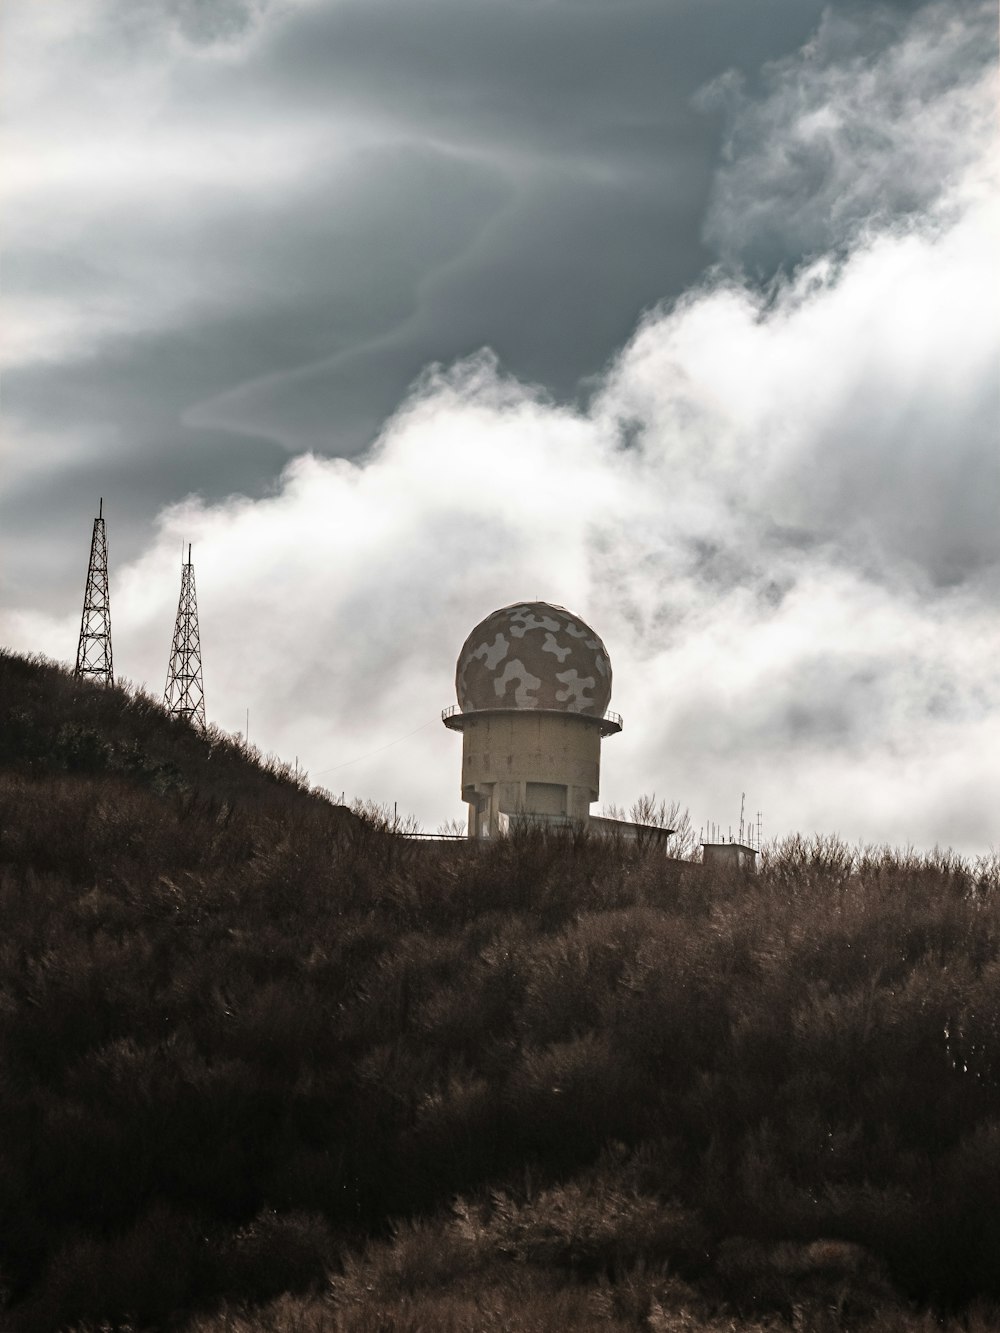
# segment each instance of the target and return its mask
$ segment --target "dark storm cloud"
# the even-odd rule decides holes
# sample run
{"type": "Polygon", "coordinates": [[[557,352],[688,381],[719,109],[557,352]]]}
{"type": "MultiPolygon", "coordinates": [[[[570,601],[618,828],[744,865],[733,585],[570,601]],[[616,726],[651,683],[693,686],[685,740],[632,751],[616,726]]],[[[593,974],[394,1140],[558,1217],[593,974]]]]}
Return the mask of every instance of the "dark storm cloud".
{"type": "MultiPolygon", "coordinates": [[[[922,6],[826,9],[804,58],[790,55],[766,65],[751,89],[735,69],[700,90],[696,100],[706,110],[724,110],[728,124],[705,226],[705,239],[728,262],[764,277],[815,255],[848,251],[862,240],[865,228],[918,224],[976,155],[983,126],[969,123],[966,88],[996,67],[998,35],[995,10],[973,0],[951,0],[922,6]]],[[[993,116],[993,108],[984,102],[978,114],[993,116]]]]}
{"type": "Polygon", "coordinates": [[[131,518],[118,543],[122,557],[159,506],[187,494],[259,493],[279,456],[270,445],[352,456],[365,447],[423,366],[491,345],[512,372],[567,396],[625,340],[642,308],[691,284],[710,257],[699,237],[720,123],[689,104],[696,87],[733,65],[747,69],[797,46],[817,19],[819,4],[777,0],[764,4],[491,4],[359,2],[327,5],[197,4],[85,5],[80,23],[45,39],[38,60],[49,77],[21,109],[28,152],[36,125],[43,127],[38,155],[67,154],[22,201],[24,225],[8,239],[6,289],[68,323],[6,371],[5,409],[21,440],[44,441],[60,464],[58,477],[9,468],[4,523],[31,563],[39,545],[57,539],[89,473],[92,491],[114,497],[131,518]],[[45,135],[56,89],[68,115],[45,135]],[[105,160],[124,149],[121,169],[105,160]]]}
{"type": "MultiPolygon", "coordinates": [[[[10,461],[5,485],[5,530],[21,542],[27,564],[37,573],[32,547],[42,548],[79,507],[86,484],[109,497],[109,512],[116,513],[118,558],[138,548],[153,514],[165,503],[193,492],[215,499],[235,491],[257,494],[275,479],[287,455],[277,443],[352,454],[369,440],[421,363],[411,359],[392,376],[352,372],[358,349],[413,319],[421,278],[470,244],[496,205],[498,190],[482,171],[462,169],[439,154],[381,148],[365,153],[344,179],[302,182],[289,213],[300,219],[290,238],[284,208],[269,200],[251,200],[240,219],[209,201],[196,225],[157,216],[118,221],[100,236],[100,263],[77,268],[71,293],[84,303],[123,248],[143,249],[163,271],[204,278],[193,309],[172,327],[111,332],[61,358],[12,367],[4,376],[4,408],[8,429],[70,443],[57,471],[33,467],[30,451],[10,461]],[[339,357],[345,361],[343,374],[319,375],[283,396],[273,390],[241,420],[229,412],[217,430],[209,413],[195,424],[196,406],[238,386],[339,357]]],[[[27,266],[14,255],[10,264],[22,289],[47,278],[45,258],[34,251],[27,266]]]]}
{"type": "MultiPolygon", "coordinates": [[[[416,125],[447,140],[521,147],[532,156],[569,149],[602,164],[611,150],[622,154],[622,163],[649,164],[648,154],[662,146],[664,131],[694,132],[686,101],[711,72],[732,66],[753,69],[765,60],[796,48],[814,27],[822,5],[794,0],[765,0],[752,8],[723,0],[613,4],[517,2],[470,5],[461,0],[417,0],[404,9],[386,0],[356,0],[308,10],[299,22],[281,27],[262,60],[285,105],[319,100],[362,107],[367,114],[416,125]]],[[[249,70],[236,77],[250,93],[249,70]]]]}

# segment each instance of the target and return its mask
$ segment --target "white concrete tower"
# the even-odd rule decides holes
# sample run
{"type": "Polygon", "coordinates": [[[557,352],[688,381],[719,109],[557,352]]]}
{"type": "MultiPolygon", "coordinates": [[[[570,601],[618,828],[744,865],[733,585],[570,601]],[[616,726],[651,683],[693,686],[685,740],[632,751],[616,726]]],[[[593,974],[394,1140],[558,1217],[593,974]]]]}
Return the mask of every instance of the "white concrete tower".
{"type": "Polygon", "coordinates": [[[496,837],[513,819],[550,825],[584,826],[590,818],[590,804],[598,799],[601,739],[622,730],[621,717],[605,711],[610,700],[612,677],[610,661],[602,640],[586,623],[563,608],[542,601],[510,605],[491,614],[471,632],[459,655],[456,673],[457,704],[443,712],[444,725],[463,734],[462,798],[469,806],[469,838],[496,837]]]}

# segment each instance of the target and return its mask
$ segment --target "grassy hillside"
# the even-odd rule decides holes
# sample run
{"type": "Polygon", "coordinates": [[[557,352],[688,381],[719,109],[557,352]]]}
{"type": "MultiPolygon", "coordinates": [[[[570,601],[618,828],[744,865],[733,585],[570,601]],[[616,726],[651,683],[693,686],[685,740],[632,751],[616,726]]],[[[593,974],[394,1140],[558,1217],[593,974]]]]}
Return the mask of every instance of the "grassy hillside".
{"type": "Polygon", "coordinates": [[[645,852],[582,839],[520,835],[480,852],[406,844],[372,813],[349,815],[219,733],[201,736],[142,696],[75,685],[58,667],[5,655],[0,661],[0,1280],[13,1333],[99,1325],[198,1330],[495,1330],[800,1328],[932,1329],[932,1306],[964,1329],[1000,1325],[1000,866],[851,851],[829,841],[791,841],[769,852],[757,880],[711,876],[645,852]]]}

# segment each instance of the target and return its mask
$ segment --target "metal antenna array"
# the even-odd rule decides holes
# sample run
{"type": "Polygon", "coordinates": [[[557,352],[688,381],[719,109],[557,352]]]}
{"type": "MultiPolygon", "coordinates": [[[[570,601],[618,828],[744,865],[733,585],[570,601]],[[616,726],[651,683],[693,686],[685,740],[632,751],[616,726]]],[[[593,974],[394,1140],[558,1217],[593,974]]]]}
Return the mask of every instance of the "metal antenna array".
{"type": "Polygon", "coordinates": [[[187,562],[182,564],[182,580],[170,662],[165,690],[164,701],[169,713],[187,718],[203,729],[206,725],[201,649],[194,573],[189,543],[187,562]]]}
{"type": "Polygon", "coordinates": [[[106,528],[103,518],[103,498],[101,498],[99,512],[94,524],[74,676],[94,678],[107,685],[114,685],[108,574],[106,528]]]}
{"type": "MultiPolygon", "coordinates": [[[[762,850],[762,814],[759,810],[756,814],[756,832],[753,819],[747,819],[745,812],[745,792],[741,798],[741,806],[738,843],[758,852],[762,850]]],[[[710,821],[699,830],[699,841],[714,844],[726,843],[727,839],[720,826],[710,821]]],[[[730,825],[728,832],[728,843],[733,843],[733,833],[730,825]]]]}

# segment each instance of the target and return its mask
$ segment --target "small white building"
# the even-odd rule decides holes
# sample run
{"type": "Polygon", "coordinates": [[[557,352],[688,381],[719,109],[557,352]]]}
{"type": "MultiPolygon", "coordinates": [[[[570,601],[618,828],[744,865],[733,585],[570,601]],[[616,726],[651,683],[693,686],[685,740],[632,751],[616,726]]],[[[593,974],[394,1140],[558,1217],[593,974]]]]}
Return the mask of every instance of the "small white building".
{"type": "Polygon", "coordinates": [[[714,843],[702,843],[702,865],[751,872],[756,872],[757,856],[757,849],[744,843],[731,841],[714,843]]]}

